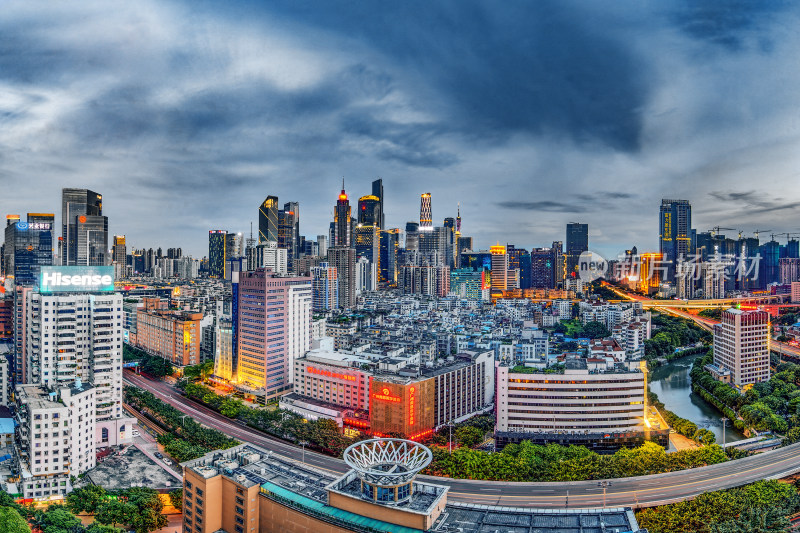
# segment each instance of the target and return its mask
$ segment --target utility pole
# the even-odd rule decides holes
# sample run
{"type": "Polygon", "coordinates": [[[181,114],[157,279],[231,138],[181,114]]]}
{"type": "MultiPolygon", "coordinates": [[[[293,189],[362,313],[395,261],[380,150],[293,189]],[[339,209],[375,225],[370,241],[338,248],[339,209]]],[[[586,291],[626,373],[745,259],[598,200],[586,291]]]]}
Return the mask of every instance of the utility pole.
{"type": "Polygon", "coordinates": [[[298,443],[301,444],[302,450],[302,463],[305,464],[305,447],[308,443],[307,441],[303,440],[302,440],[298,443]]]}

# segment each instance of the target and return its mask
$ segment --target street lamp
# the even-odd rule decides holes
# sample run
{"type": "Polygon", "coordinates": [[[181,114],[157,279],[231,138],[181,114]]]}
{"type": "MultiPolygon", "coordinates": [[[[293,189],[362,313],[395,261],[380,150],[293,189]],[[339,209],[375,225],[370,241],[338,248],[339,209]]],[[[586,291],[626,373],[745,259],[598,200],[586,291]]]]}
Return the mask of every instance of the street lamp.
{"type": "Polygon", "coordinates": [[[726,435],[726,423],[729,419],[725,417],[723,417],[719,420],[721,420],[723,428],[723,448],[725,447],[726,435]]]}
{"type": "Polygon", "coordinates": [[[602,487],[603,491],[603,509],[607,508],[606,507],[606,491],[607,487],[611,486],[613,484],[609,481],[603,480],[605,481],[602,481],[598,482],[598,487],[602,487]]]}
{"type": "Polygon", "coordinates": [[[308,441],[302,440],[298,442],[301,445],[302,449],[302,463],[305,464],[305,447],[308,443],[309,445],[308,441]]]}
{"type": "Polygon", "coordinates": [[[452,454],[452,431],[453,423],[452,419],[451,419],[448,425],[449,429],[449,453],[452,454]]]}
{"type": "Polygon", "coordinates": [[[191,416],[187,414],[181,416],[182,423],[181,424],[182,428],[184,425],[184,420],[185,418],[191,416]]]}

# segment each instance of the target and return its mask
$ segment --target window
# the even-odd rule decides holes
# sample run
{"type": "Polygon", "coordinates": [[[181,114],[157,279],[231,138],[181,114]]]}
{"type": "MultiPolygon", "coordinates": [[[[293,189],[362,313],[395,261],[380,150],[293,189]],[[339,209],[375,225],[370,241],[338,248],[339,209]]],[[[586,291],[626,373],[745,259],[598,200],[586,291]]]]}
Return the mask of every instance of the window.
{"type": "Polygon", "coordinates": [[[242,515],[243,515],[243,508],[237,506],[235,509],[236,513],[242,515]]]}

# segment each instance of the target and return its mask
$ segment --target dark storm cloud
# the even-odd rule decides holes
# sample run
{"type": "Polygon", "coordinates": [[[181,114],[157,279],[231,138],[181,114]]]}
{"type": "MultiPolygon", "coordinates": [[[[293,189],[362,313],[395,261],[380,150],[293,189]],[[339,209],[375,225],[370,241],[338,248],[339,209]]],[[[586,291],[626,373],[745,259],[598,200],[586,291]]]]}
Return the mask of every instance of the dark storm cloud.
{"type": "Polygon", "coordinates": [[[197,255],[205,253],[205,231],[215,227],[244,232],[266,194],[301,202],[301,231],[310,237],[326,230],[342,175],[352,198],[368,192],[370,180],[382,175],[387,195],[387,219],[393,228],[416,218],[420,191],[432,191],[435,220],[454,215],[460,201],[465,231],[481,246],[497,240],[542,243],[563,236],[564,222],[598,213],[624,214],[624,225],[616,215],[591,222],[592,242],[652,244],[656,236],[655,217],[661,197],[686,197],[695,203],[693,218],[704,227],[727,225],[722,218],[736,216],[759,227],[771,211],[797,208],[794,188],[800,141],[793,118],[798,107],[798,8],[789,3],[759,2],[504,2],[453,0],[388,3],[288,0],[225,3],[168,1],[113,4],[98,0],[59,3],[44,11],[23,0],[5,0],[0,21],[0,178],[9,212],[56,209],[61,186],[86,186],[103,193],[114,233],[127,233],[133,245],[183,245],[197,255]]]}

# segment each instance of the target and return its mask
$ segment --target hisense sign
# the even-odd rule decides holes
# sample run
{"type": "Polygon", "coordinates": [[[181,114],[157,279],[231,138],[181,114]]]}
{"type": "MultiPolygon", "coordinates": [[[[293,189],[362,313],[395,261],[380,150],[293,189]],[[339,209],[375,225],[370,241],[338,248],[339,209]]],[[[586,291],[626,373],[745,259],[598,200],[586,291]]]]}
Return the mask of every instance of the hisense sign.
{"type": "Polygon", "coordinates": [[[39,289],[40,293],[69,292],[114,292],[114,266],[41,266],[39,289]]]}

